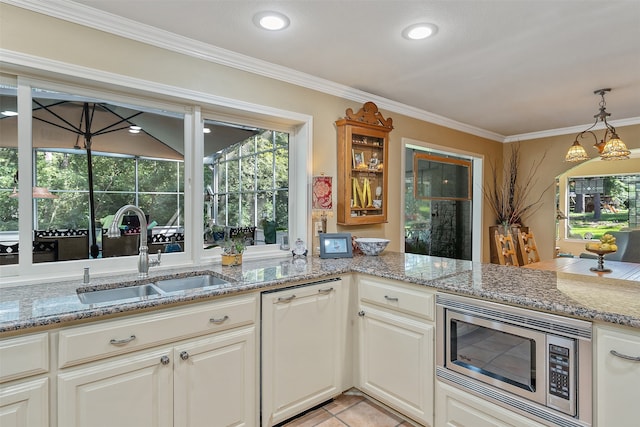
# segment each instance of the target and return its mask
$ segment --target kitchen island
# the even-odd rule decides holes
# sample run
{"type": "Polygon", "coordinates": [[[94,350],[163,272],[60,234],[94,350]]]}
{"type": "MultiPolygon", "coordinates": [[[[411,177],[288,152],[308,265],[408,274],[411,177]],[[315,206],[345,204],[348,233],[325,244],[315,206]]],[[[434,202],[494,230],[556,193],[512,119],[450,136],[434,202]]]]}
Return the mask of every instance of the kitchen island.
{"type": "MultiPolygon", "coordinates": [[[[0,333],[5,335],[82,321],[187,303],[221,296],[268,290],[286,286],[296,282],[313,281],[346,274],[359,273],[425,286],[433,290],[459,294],[567,316],[640,328],[640,282],[632,280],[620,280],[603,277],[476,263],[445,258],[389,252],[384,252],[378,257],[361,256],[339,259],[322,259],[315,257],[296,259],[289,257],[274,260],[246,261],[240,266],[226,267],[216,264],[203,267],[167,270],[152,269],[146,282],[198,274],[213,274],[228,280],[230,284],[211,290],[191,290],[165,297],[144,300],[91,305],[81,303],[75,290],[88,287],[82,283],[82,272],[78,271],[78,280],[14,286],[7,284],[0,288],[0,333]]],[[[93,277],[89,289],[100,289],[141,284],[133,274],[93,277]]]]}
{"type": "Polygon", "coordinates": [[[116,421],[109,425],[162,426],[185,425],[189,417],[204,426],[214,418],[216,425],[274,426],[354,386],[422,426],[454,425],[458,419],[495,419],[495,425],[541,427],[540,421],[509,410],[444,383],[435,376],[435,331],[444,324],[435,317],[437,294],[454,294],[593,322],[594,373],[598,378],[594,392],[593,426],[622,425],[636,417],[635,406],[625,404],[637,380],[616,364],[632,363],[611,355],[612,350],[635,356],[640,350],[640,282],[490,264],[384,251],[380,256],[333,259],[283,257],[269,260],[245,260],[241,266],[225,267],[215,264],[192,268],[152,270],[149,278],[137,280],[135,273],[93,278],[85,285],[80,271],[77,280],[2,285],[0,298],[0,408],[23,408],[4,412],[0,424],[69,427],[100,424],[100,420],[116,421]],[[174,281],[216,284],[164,293],[143,292],[127,299],[99,299],[97,291],[149,289],[174,281]]]}

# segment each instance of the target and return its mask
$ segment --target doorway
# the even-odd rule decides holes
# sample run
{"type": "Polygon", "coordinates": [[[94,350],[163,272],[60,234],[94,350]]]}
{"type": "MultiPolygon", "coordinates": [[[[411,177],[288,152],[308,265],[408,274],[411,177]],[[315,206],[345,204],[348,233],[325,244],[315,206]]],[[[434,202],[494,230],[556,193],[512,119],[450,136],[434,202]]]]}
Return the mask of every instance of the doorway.
{"type": "Polygon", "coordinates": [[[474,236],[472,231],[474,223],[474,205],[473,194],[475,170],[475,160],[470,156],[413,145],[405,144],[404,155],[405,172],[404,181],[404,252],[465,260],[479,259],[479,250],[474,250],[474,236]]]}

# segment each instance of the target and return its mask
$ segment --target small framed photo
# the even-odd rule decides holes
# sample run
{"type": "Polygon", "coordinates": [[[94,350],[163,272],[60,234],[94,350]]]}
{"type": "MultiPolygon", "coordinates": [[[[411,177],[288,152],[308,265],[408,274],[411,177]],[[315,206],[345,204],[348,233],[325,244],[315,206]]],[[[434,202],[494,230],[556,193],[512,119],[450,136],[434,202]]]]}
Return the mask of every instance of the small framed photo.
{"type": "Polygon", "coordinates": [[[351,233],[319,233],[320,245],[320,258],[349,258],[353,257],[352,250],[352,240],[351,233]]]}
{"type": "Polygon", "coordinates": [[[364,159],[364,153],[362,152],[357,152],[353,151],[352,156],[353,154],[353,168],[355,169],[359,168],[366,167],[364,159]]]}

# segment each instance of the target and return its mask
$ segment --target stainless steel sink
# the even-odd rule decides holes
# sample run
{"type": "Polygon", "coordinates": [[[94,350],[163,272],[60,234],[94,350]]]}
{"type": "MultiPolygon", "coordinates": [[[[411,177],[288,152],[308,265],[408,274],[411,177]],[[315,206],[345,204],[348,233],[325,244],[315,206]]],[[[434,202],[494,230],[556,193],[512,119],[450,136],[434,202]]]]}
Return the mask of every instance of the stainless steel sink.
{"type": "Polygon", "coordinates": [[[81,292],[78,293],[78,297],[83,304],[95,304],[108,303],[116,301],[133,300],[138,300],[155,297],[159,297],[161,293],[153,284],[148,284],[144,285],[132,286],[109,289],[81,292]]]}
{"type": "Polygon", "coordinates": [[[195,289],[210,290],[228,284],[228,281],[212,275],[200,275],[181,278],[161,280],[154,283],[101,290],[78,292],[78,297],[82,303],[93,305],[140,301],[146,299],[162,297],[164,295],[195,289]]]}
{"type": "Polygon", "coordinates": [[[162,292],[169,293],[199,288],[206,289],[210,289],[228,284],[228,281],[212,275],[202,275],[198,276],[193,276],[182,278],[162,280],[156,282],[155,284],[162,292]]]}

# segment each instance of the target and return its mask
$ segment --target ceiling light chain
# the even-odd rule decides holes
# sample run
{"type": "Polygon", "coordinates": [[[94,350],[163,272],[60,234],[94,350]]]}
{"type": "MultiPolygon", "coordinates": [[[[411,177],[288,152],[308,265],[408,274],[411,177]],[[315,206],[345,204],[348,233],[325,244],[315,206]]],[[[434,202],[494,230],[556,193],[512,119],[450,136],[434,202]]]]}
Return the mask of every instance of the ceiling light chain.
{"type": "Polygon", "coordinates": [[[570,162],[578,162],[590,159],[583,147],[579,143],[578,138],[583,138],[588,134],[592,135],[596,142],[593,146],[598,149],[602,160],[620,160],[629,158],[630,152],[618,135],[614,127],[607,122],[607,117],[612,115],[606,111],[605,93],[612,91],[609,88],[595,90],[594,94],[600,95],[601,99],[599,103],[599,112],[594,116],[595,120],[594,124],[577,135],[574,142],[566,154],[565,161],[570,162]],[[598,142],[596,135],[591,130],[598,124],[599,120],[603,122],[606,129],[602,140],[598,142]],[[606,139],[610,134],[610,140],[606,139]]]}

